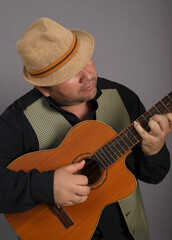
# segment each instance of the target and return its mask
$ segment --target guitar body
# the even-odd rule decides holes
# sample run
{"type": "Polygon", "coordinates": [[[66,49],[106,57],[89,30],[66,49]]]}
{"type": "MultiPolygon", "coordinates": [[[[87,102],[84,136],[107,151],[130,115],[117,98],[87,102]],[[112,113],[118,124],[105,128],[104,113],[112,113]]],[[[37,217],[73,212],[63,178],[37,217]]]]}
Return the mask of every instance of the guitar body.
{"type": "MultiPolygon", "coordinates": [[[[72,206],[64,207],[65,211],[70,217],[74,223],[70,228],[66,229],[57,216],[52,212],[47,204],[43,203],[28,211],[22,213],[8,214],[4,214],[10,224],[21,239],[26,240],[65,240],[78,239],[87,240],[91,239],[99,220],[102,211],[104,207],[128,196],[136,189],[136,181],[133,175],[128,170],[125,165],[125,158],[132,150],[128,150],[120,159],[111,165],[108,169],[101,172],[101,177],[94,183],[90,185],[91,189],[90,193],[87,199],[84,203],[77,204],[72,206]]],[[[17,171],[22,169],[27,172],[32,169],[35,168],[41,171],[46,171],[58,168],[87,158],[107,142],[117,135],[113,129],[103,123],[95,121],[85,121],[72,128],[60,146],[56,149],[40,151],[27,154],[18,158],[9,165],[8,168],[17,171]]]]}

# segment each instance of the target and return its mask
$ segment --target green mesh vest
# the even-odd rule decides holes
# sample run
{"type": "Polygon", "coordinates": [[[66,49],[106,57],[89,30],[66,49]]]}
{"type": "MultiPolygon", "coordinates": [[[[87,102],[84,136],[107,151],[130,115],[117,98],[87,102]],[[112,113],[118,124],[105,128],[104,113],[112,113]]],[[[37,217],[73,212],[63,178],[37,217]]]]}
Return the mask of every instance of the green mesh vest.
{"type": "MultiPolygon", "coordinates": [[[[58,112],[54,109],[49,106],[45,98],[46,97],[41,97],[35,102],[29,106],[25,109],[24,113],[31,125],[35,132],[38,139],[39,145],[39,150],[55,148],[61,143],[68,132],[72,127],[70,123],[58,112]]],[[[96,113],[96,119],[105,123],[110,126],[118,133],[128,126],[130,122],[129,116],[121,98],[118,93],[116,89],[107,89],[102,91],[102,95],[99,97],[98,102],[99,107],[96,113]]],[[[149,238],[148,228],[147,221],[142,200],[138,182],[137,187],[134,193],[124,199],[119,201],[120,207],[130,232],[135,240],[148,240],[149,238]]],[[[126,158],[131,168],[133,168],[132,153],[126,158]]]]}

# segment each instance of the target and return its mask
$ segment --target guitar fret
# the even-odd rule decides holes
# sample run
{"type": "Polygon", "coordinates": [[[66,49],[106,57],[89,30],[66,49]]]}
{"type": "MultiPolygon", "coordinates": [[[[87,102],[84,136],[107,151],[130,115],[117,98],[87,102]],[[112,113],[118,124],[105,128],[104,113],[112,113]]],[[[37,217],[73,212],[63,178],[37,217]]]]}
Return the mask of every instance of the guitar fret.
{"type": "MultiPolygon", "coordinates": [[[[112,156],[110,151],[106,151],[108,150],[104,147],[106,146],[101,147],[103,148],[103,153],[107,152],[106,153],[106,157],[109,162],[110,160],[110,164],[109,167],[113,162],[112,163],[110,159],[114,160],[112,159],[115,157],[112,156]],[[108,157],[109,154],[110,157],[108,157]]],[[[108,145],[108,144],[107,143],[107,145],[108,145]]],[[[105,155],[105,154],[104,153],[104,155],[105,155]]]]}
{"type": "Polygon", "coordinates": [[[99,155],[101,155],[103,159],[107,164],[108,165],[110,166],[112,163],[113,161],[114,163],[114,156],[112,154],[112,150],[110,153],[109,149],[107,149],[108,144],[107,144],[103,146],[101,146],[103,147],[98,150],[99,155]]]}
{"type": "Polygon", "coordinates": [[[172,112],[172,102],[169,102],[169,98],[171,100],[168,95],[164,100],[165,101],[163,101],[165,105],[168,110],[168,112],[172,112]]]}
{"type": "Polygon", "coordinates": [[[117,159],[120,157],[114,150],[110,145],[111,144],[111,140],[108,144],[108,146],[115,155],[116,155],[117,159]]]}
{"type": "Polygon", "coordinates": [[[118,139],[119,135],[115,138],[116,140],[116,141],[124,152],[126,152],[126,151],[122,145],[121,145],[120,141],[118,141],[117,137],[118,139]]]}
{"type": "Polygon", "coordinates": [[[132,142],[128,136],[128,134],[125,134],[125,132],[127,129],[127,128],[122,131],[124,134],[126,138],[127,136],[127,138],[131,144],[130,150],[132,146],[134,146],[133,142],[132,142]]]}
{"type": "Polygon", "coordinates": [[[170,113],[169,109],[166,107],[164,103],[160,100],[160,101],[168,112],[170,113]]]}
{"type": "Polygon", "coordinates": [[[161,113],[155,105],[154,107],[159,114],[161,114],[161,113]]]}
{"type": "Polygon", "coordinates": [[[126,152],[120,144],[117,139],[118,135],[114,140],[115,140],[114,143],[116,147],[119,151],[121,154],[122,155],[126,152]]]}
{"type": "Polygon", "coordinates": [[[156,113],[157,115],[157,111],[153,106],[150,110],[150,111],[153,117],[156,113]]]}
{"type": "Polygon", "coordinates": [[[129,145],[127,143],[122,137],[121,133],[123,133],[123,131],[118,135],[123,142],[127,147],[127,149],[131,149],[129,145]]]}
{"type": "Polygon", "coordinates": [[[145,113],[139,117],[136,121],[137,121],[143,126],[146,125],[146,127],[150,118],[150,116],[146,113],[145,113]],[[138,120],[139,120],[140,121],[138,121],[138,120]]]}
{"type": "Polygon", "coordinates": [[[110,166],[112,164],[109,164],[107,160],[108,160],[107,156],[106,156],[104,151],[103,151],[101,147],[98,151],[99,153],[99,155],[101,155],[105,164],[107,164],[107,166],[110,166]]]}
{"type": "Polygon", "coordinates": [[[149,110],[146,112],[149,113],[151,117],[153,116],[149,110]]]}
{"type": "Polygon", "coordinates": [[[161,113],[162,115],[164,112],[164,107],[159,101],[156,105],[156,106],[159,110],[161,113]]]}
{"type": "Polygon", "coordinates": [[[140,123],[141,126],[145,129],[147,129],[148,125],[148,121],[144,115],[142,115],[138,118],[137,122],[140,123]]]}
{"type": "Polygon", "coordinates": [[[120,156],[124,156],[123,155],[118,148],[118,146],[117,148],[115,144],[114,145],[115,137],[112,142],[111,140],[110,142],[112,147],[115,147],[115,149],[119,152],[120,156]]]}
{"type": "MultiPolygon", "coordinates": [[[[144,115],[141,116],[144,117],[144,123],[141,124],[144,129],[149,132],[151,130],[150,127],[148,126],[148,122],[149,122],[150,117],[146,116],[146,113],[144,113],[144,115]],[[145,115],[145,116],[144,116],[145,115]]],[[[154,110],[157,110],[152,108],[152,113],[155,114],[153,113],[154,110]]],[[[157,113],[157,111],[155,113],[157,113]]]]}
{"type": "Polygon", "coordinates": [[[172,109],[172,103],[170,103],[168,97],[166,97],[160,101],[156,104],[156,106],[160,111],[163,115],[164,114],[168,112],[170,112],[170,106],[172,109]]]}
{"type": "Polygon", "coordinates": [[[146,116],[142,115],[141,114],[141,118],[142,116],[147,123],[149,121],[144,117],[146,116]]]}
{"type": "MultiPolygon", "coordinates": [[[[102,160],[99,158],[102,157],[99,152],[98,152],[99,150],[95,154],[96,157],[100,162],[103,165],[104,169],[107,169],[108,166],[105,166],[102,160]],[[99,156],[96,155],[99,154],[99,156]],[[100,156],[100,157],[99,157],[100,156]]],[[[103,160],[105,160],[103,159],[103,160]]]]}
{"type": "Polygon", "coordinates": [[[127,135],[130,140],[130,141],[134,147],[135,143],[135,139],[132,133],[129,129],[129,127],[127,127],[124,132],[127,132],[127,135]]]}
{"type": "MultiPolygon", "coordinates": [[[[130,131],[129,126],[128,129],[133,136],[136,140],[137,143],[139,140],[135,137],[135,135],[130,131]]],[[[133,127],[133,129],[136,129],[133,127]]],[[[131,126],[131,125],[130,125],[131,126]]],[[[136,131],[136,130],[135,130],[136,131]]],[[[136,133],[137,133],[137,132],[136,133]]]]}
{"type": "Polygon", "coordinates": [[[148,121],[149,121],[149,120],[152,116],[150,112],[145,112],[144,115],[148,121]]]}
{"type": "Polygon", "coordinates": [[[172,102],[172,98],[168,95],[167,96],[172,102]]]}

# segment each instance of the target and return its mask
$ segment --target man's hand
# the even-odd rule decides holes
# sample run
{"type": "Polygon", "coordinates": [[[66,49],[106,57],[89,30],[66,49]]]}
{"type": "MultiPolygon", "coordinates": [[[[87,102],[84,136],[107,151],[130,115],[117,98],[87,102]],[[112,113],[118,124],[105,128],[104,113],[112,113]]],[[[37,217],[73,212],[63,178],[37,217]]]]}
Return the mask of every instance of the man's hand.
{"type": "Polygon", "coordinates": [[[152,155],[158,153],[162,148],[170,133],[172,129],[172,113],[168,113],[164,115],[160,115],[156,114],[152,117],[150,119],[148,123],[148,125],[150,128],[151,129],[150,132],[148,132],[142,128],[140,124],[138,122],[134,122],[134,124],[135,128],[143,140],[142,139],[141,145],[142,151],[143,151],[145,155],[152,155]]]}
{"type": "Polygon", "coordinates": [[[90,191],[90,188],[86,185],[88,184],[88,180],[86,176],[77,174],[74,174],[85,166],[85,161],[82,161],[82,162],[65,166],[56,170],[55,169],[54,178],[54,199],[56,204],[62,206],[68,206],[83,202],[86,200],[88,195],[90,191]]]}

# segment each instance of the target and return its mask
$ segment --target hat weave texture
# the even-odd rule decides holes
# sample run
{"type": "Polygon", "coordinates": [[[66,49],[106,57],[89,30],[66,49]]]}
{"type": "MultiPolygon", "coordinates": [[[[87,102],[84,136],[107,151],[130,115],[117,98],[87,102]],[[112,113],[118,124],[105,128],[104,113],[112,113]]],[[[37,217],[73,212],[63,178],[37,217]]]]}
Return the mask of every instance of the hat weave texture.
{"type": "Polygon", "coordinates": [[[94,40],[91,34],[80,30],[69,30],[65,28],[61,25],[54,21],[48,18],[41,18],[36,21],[30,26],[19,40],[16,45],[18,53],[24,64],[23,71],[24,78],[30,83],[36,86],[51,86],[59,84],[71,78],[79,72],[84,67],[91,57],[94,49],[94,40]],[[50,71],[50,69],[53,65],[53,70],[50,71]],[[54,65],[58,62],[57,66],[54,65]],[[43,72],[46,70],[46,73],[43,72]]]}

